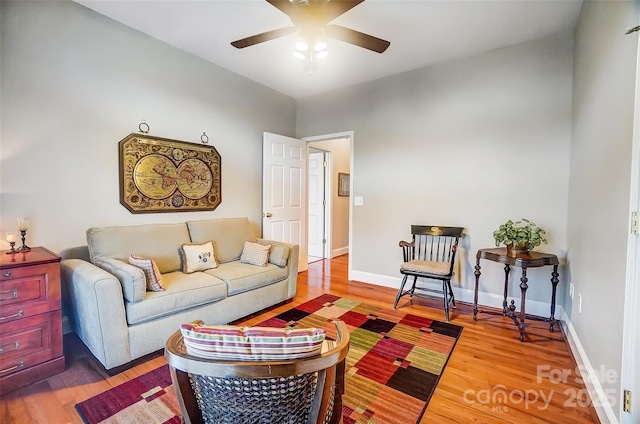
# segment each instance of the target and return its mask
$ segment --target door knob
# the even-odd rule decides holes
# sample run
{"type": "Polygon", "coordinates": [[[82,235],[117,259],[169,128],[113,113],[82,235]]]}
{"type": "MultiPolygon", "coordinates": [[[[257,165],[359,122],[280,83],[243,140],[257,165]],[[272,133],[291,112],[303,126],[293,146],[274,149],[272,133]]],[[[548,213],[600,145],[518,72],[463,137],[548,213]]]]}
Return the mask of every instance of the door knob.
{"type": "Polygon", "coordinates": [[[268,218],[272,217],[272,213],[268,212],[267,213],[263,213],[263,216],[268,218]]]}

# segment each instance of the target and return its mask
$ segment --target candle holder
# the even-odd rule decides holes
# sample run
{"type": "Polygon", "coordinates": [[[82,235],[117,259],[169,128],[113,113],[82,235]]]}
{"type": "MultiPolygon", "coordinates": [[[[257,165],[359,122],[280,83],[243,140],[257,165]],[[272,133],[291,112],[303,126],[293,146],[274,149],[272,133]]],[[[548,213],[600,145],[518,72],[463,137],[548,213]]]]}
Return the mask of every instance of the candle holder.
{"type": "Polygon", "coordinates": [[[27,246],[25,242],[27,229],[22,229],[24,230],[20,230],[21,237],[22,241],[22,246],[16,251],[21,252],[27,252],[31,250],[31,248],[27,246]]]}
{"type": "Polygon", "coordinates": [[[15,249],[15,246],[16,242],[15,241],[13,242],[9,242],[10,246],[10,250],[7,251],[6,254],[13,254],[18,253],[18,250],[15,249]]]}
{"type": "Polygon", "coordinates": [[[10,245],[10,250],[5,253],[8,254],[14,254],[19,252],[15,249],[15,245],[17,241],[17,233],[15,232],[7,232],[6,235],[6,239],[7,241],[10,245]]]}

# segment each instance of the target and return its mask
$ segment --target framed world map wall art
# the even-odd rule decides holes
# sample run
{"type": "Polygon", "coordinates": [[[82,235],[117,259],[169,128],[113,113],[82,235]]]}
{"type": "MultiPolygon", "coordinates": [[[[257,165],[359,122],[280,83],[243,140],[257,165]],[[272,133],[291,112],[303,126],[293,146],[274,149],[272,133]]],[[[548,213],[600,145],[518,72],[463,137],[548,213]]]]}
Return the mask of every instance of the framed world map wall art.
{"type": "Polygon", "coordinates": [[[133,213],[179,212],[184,211],[213,211],[221,204],[221,157],[213,146],[204,145],[140,134],[132,133],[119,142],[120,203],[133,213]]]}

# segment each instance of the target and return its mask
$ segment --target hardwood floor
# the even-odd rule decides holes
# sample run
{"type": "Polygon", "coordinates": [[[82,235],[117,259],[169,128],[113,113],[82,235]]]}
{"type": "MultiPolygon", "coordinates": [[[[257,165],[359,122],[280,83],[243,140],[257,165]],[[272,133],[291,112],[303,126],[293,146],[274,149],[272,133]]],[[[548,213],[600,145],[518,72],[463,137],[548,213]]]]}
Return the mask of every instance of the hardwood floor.
{"type": "MultiPolygon", "coordinates": [[[[451,323],[465,327],[425,413],[421,423],[444,423],[600,423],[590,403],[562,331],[550,333],[545,322],[528,320],[527,342],[519,343],[517,329],[509,319],[498,315],[480,314],[477,322],[473,321],[471,307],[467,305],[460,305],[453,311],[451,323]]],[[[83,423],[73,408],[75,404],[147,372],[165,363],[161,352],[155,353],[131,368],[113,377],[108,377],[75,335],[69,334],[64,339],[67,366],[64,372],[35,384],[2,396],[0,400],[0,422],[4,424],[15,423],[83,423]]],[[[299,274],[297,295],[292,302],[249,317],[238,323],[253,325],[276,313],[281,312],[324,293],[329,293],[388,308],[392,307],[397,290],[347,280],[347,255],[309,264],[309,270],[299,274]]],[[[438,302],[422,299],[403,299],[398,307],[413,314],[444,321],[444,314],[438,302]]]]}

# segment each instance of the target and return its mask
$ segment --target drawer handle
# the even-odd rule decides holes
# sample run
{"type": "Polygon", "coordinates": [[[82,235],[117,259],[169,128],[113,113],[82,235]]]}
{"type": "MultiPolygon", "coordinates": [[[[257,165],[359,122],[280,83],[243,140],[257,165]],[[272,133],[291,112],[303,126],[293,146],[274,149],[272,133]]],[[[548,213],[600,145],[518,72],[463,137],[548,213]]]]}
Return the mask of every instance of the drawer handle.
{"type": "Polygon", "coordinates": [[[6,271],[5,273],[4,271],[4,277],[10,277],[11,273],[10,271],[6,271]]]}
{"type": "Polygon", "coordinates": [[[4,317],[0,317],[0,321],[12,318],[16,318],[21,317],[24,315],[24,311],[22,310],[21,309],[18,313],[8,316],[4,317]]]}
{"type": "MultiPolygon", "coordinates": [[[[18,297],[18,288],[14,288],[9,290],[0,291],[0,300],[7,300],[14,299],[18,297]],[[5,296],[6,294],[10,294],[10,296],[5,296]]],[[[7,276],[6,273],[5,276],[7,276]]]]}
{"type": "Polygon", "coordinates": [[[20,361],[18,364],[12,367],[2,370],[0,370],[0,374],[6,373],[12,371],[16,369],[22,368],[24,365],[24,361],[20,361]]]}
{"type": "Polygon", "coordinates": [[[0,354],[2,354],[19,350],[20,345],[18,341],[14,341],[16,342],[6,344],[2,346],[0,346],[0,354]],[[14,347],[10,349],[6,350],[5,348],[6,346],[10,346],[13,345],[14,347]]]}

